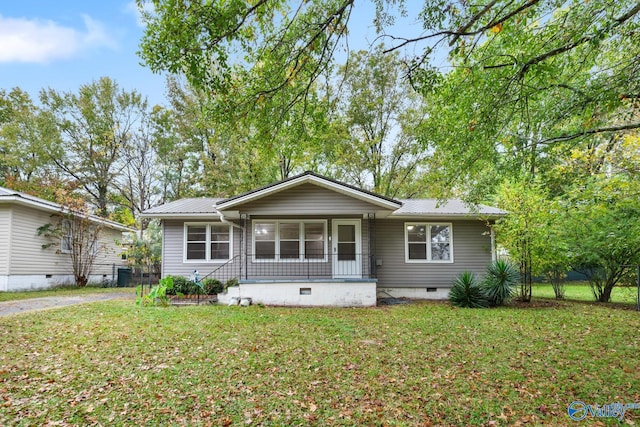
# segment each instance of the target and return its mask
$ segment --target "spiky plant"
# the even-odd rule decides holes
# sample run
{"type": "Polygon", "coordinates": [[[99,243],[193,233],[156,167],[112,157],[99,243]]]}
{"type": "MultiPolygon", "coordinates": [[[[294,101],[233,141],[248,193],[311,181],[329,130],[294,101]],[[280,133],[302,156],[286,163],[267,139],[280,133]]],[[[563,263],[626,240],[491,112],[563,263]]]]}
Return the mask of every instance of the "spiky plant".
{"type": "Polygon", "coordinates": [[[450,301],[454,306],[468,308],[484,308],[488,306],[488,302],[481,287],[478,282],[475,276],[472,272],[462,272],[455,280],[449,294],[450,301]]]}
{"type": "Polygon", "coordinates": [[[484,279],[482,287],[485,295],[488,301],[491,306],[499,306],[503,305],[514,295],[516,285],[520,282],[520,273],[517,267],[512,263],[506,260],[499,259],[492,262],[487,268],[486,275],[484,279]]]}

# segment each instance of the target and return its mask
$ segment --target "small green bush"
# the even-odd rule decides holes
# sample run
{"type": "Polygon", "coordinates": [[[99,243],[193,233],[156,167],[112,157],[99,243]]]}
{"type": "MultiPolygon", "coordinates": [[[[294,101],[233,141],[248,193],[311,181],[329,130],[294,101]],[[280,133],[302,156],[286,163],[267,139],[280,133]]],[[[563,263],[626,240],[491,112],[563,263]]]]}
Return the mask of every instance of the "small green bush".
{"type": "Polygon", "coordinates": [[[191,293],[191,282],[186,277],[180,276],[165,276],[168,278],[172,278],[173,282],[173,289],[168,290],[167,294],[170,295],[182,294],[187,295],[191,293]]]}
{"type": "Polygon", "coordinates": [[[520,280],[520,274],[518,268],[509,261],[498,259],[490,264],[487,269],[482,288],[488,301],[491,306],[500,306],[508,302],[515,292],[515,288],[520,280]]]}
{"type": "Polygon", "coordinates": [[[488,306],[488,302],[483,291],[475,276],[472,272],[463,272],[455,280],[449,294],[450,301],[454,306],[468,308],[484,308],[488,306]]]}
{"type": "Polygon", "coordinates": [[[224,287],[221,281],[217,279],[213,278],[207,278],[202,281],[203,288],[206,294],[210,295],[215,294],[222,293],[224,287]]]}

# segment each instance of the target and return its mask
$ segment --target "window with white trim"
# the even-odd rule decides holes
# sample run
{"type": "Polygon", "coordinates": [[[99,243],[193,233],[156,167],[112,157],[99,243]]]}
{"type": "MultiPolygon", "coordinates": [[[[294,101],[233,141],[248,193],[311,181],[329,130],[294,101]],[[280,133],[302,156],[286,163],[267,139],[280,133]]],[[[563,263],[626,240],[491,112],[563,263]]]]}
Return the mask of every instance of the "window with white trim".
{"type": "Polygon", "coordinates": [[[63,253],[70,253],[73,248],[73,240],[71,224],[68,219],[64,219],[61,223],[61,229],[62,231],[61,236],[60,251],[63,253]]]}
{"type": "Polygon", "coordinates": [[[254,220],[253,225],[253,251],[255,260],[270,260],[293,261],[309,260],[326,261],[327,225],[327,220],[254,220]]]}
{"type": "Polygon", "coordinates": [[[405,258],[406,262],[437,262],[448,263],[453,262],[452,233],[452,223],[405,223],[405,258]]]}
{"type": "Polygon", "coordinates": [[[206,262],[225,261],[230,259],[232,254],[232,233],[231,226],[225,224],[215,223],[185,223],[184,236],[185,234],[185,261],[197,261],[206,262]]]}

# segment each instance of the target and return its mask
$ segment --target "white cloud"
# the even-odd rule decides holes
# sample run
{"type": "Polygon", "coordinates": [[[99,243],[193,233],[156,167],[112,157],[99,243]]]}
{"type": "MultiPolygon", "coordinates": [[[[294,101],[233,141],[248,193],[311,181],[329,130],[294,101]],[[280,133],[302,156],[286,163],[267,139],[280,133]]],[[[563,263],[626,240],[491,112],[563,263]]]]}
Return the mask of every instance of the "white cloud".
{"type": "MultiPolygon", "coordinates": [[[[125,9],[126,12],[134,16],[135,16],[138,26],[144,28],[146,25],[143,20],[142,14],[135,0],[130,2],[126,4],[125,9]]],[[[143,6],[143,10],[147,13],[152,13],[154,10],[154,5],[150,2],[145,2],[143,6]]]]}
{"type": "Polygon", "coordinates": [[[10,18],[0,15],[0,63],[18,62],[29,63],[47,63],[55,60],[69,58],[88,48],[105,47],[116,50],[117,44],[109,35],[102,25],[85,14],[83,17],[85,28],[81,30],[69,27],[65,27],[51,20],[45,20],[18,18],[10,18]]]}

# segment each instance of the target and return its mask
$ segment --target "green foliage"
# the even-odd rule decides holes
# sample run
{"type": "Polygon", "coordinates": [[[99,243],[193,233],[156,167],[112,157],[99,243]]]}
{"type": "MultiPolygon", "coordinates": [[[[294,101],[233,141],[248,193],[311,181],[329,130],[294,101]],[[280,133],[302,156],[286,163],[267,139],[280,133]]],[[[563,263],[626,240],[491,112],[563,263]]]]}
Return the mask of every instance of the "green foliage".
{"type": "Polygon", "coordinates": [[[183,276],[167,276],[167,278],[171,278],[173,282],[173,287],[167,291],[167,294],[172,295],[195,295],[199,294],[204,295],[212,295],[220,293],[224,290],[224,285],[218,279],[212,278],[206,278],[197,284],[193,281],[183,276]]]}
{"type": "Polygon", "coordinates": [[[170,301],[168,297],[174,289],[174,282],[172,277],[166,277],[161,279],[158,285],[154,285],[147,295],[142,295],[143,289],[141,284],[136,289],[136,305],[145,307],[154,306],[159,306],[166,307],[170,305],[170,301]]]}
{"type": "Polygon", "coordinates": [[[158,271],[161,262],[162,250],[162,241],[161,228],[158,223],[152,222],[143,233],[142,239],[136,234],[131,233],[131,240],[127,245],[126,254],[128,263],[135,267],[158,271]]]}
{"type": "MultiPolygon", "coordinates": [[[[192,288],[192,285],[195,286],[189,279],[183,276],[173,276],[169,275],[171,276],[166,276],[167,279],[171,278],[173,285],[172,289],[168,290],[168,295],[178,295],[180,294],[185,295],[189,295],[193,293],[198,293],[196,292],[191,292],[192,288]]],[[[195,291],[195,287],[193,288],[195,291]]]]}
{"type": "Polygon", "coordinates": [[[482,285],[482,289],[488,302],[492,306],[501,306],[508,302],[513,295],[516,286],[520,281],[520,273],[515,265],[506,260],[499,259],[492,262],[487,268],[485,276],[482,285]]]}
{"type": "Polygon", "coordinates": [[[565,224],[563,219],[564,210],[558,202],[550,198],[546,190],[538,183],[528,180],[505,180],[498,188],[496,198],[499,206],[509,212],[508,216],[497,223],[494,228],[499,242],[508,252],[511,259],[518,264],[521,276],[520,299],[524,301],[530,300],[533,277],[546,274],[555,271],[569,270],[568,250],[564,232],[565,224]]]}
{"type": "Polygon", "coordinates": [[[42,109],[51,119],[56,129],[55,137],[45,138],[42,142],[42,148],[47,157],[53,160],[59,171],[77,183],[84,191],[101,216],[106,217],[109,212],[110,191],[116,188],[116,178],[125,163],[125,151],[132,142],[134,126],[139,125],[147,104],[140,94],[134,91],[128,92],[121,89],[116,82],[106,76],[97,81],[80,86],[78,93],[66,92],[61,93],[51,88],[41,92],[42,109]]]}
{"type": "Polygon", "coordinates": [[[449,299],[454,306],[468,308],[484,308],[488,306],[488,302],[481,286],[472,272],[462,272],[455,280],[449,294],[449,299]]]}
{"type": "Polygon", "coordinates": [[[397,53],[384,53],[385,46],[381,45],[370,51],[359,51],[352,54],[349,62],[339,67],[337,74],[338,79],[331,91],[335,97],[335,116],[332,126],[343,131],[331,145],[329,169],[334,176],[389,197],[405,197],[421,195],[427,190],[427,186],[416,172],[422,169],[427,155],[418,142],[418,125],[424,118],[424,108],[421,97],[413,89],[404,77],[406,70],[397,53]]]}
{"type": "Polygon", "coordinates": [[[602,302],[609,301],[613,287],[625,281],[627,276],[635,274],[635,268],[640,262],[640,209],[637,198],[640,182],[619,175],[609,178],[600,176],[573,192],[565,219],[570,251],[569,256],[572,267],[586,274],[591,284],[595,299],[602,302]]]}
{"type": "Polygon", "coordinates": [[[207,278],[202,280],[202,284],[205,294],[209,295],[218,294],[223,292],[224,286],[222,282],[217,279],[213,278],[207,278]]]}

